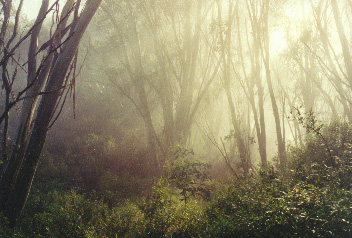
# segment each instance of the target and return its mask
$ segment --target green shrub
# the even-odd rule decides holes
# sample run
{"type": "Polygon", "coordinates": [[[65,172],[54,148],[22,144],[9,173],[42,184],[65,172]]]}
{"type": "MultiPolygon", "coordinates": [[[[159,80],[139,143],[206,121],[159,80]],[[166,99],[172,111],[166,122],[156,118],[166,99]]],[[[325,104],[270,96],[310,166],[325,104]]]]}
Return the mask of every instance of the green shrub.
{"type": "Polygon", "coordinates": [[[327,126],[322,128],[319,136],[314,134],[308,137],[306,144],[302,147],[292,148],[289,154],[289,157],[291,164],[290,168],[293,172],[295,179],[313,184],[320,187],[330,185],[338,186],[338,187],[346,189],[351,189],[352,183],[352,126],[347,122],[334,121],[327,126]],[[330,149],[330,153],[327,153],[327,149],[326,143],[330,149]]]}
{"type": "Polygon", "coordinates": [[[145,222],[143,213],[139,209],[136,205],[130,202],[125,202],[117,207],[113,208],[110,216],[106,218],[105,225],[105,230],[106,237],[132,237],[130,238],[139,237],[143,237],[145,230],[145,222]]]}
{"type": "Polygon", "coordinates": [[[187,200],[192,197],[200,196],[204,198],[210,198],[210,187],[209,183],[210,181],[209,170],[210,166],[208,164],[192,159],[192,157],[194,154],[192,150],[184,149],[176,145],[171,151],[171,157],[168,159],[167,164],[164,168],[164,176],[170,184],[180,191],[179,193],[182,197],[181,201],[184,201],[185,205],[187,204],[187,200]]]}
{"type": "Polygon", "coordinates": [[[0,215],[0,237],[11,237],[11,234],[13,234],[13,230],[9,228],[8,224],[9,224],[7,219],[1,212],[0,215]]]}
{"type": "Polygon", "coordinates": [[[132,175],[120,174],[115,174],[109,171],[101,175],[98,185],[99,191],[106,193],[109,191],[113,192],[115,197],[121,199],[134,198],[151,192],[151,184],[153,184],[153,178],[143,178],[136,176],[132,175]]]}
{"type": "Polygon", "coordinates": [[[274,172],[273,168],[260,172],[258,176],[234,184],[225,191],[221,192],[211,204],[207,212],[208,218],[208,224],[207,233],[209,237],[348,237],[351,235],[352,207],[351,191],[343,189],[334,185],[319,187],[306,182],[285,181],[274,172]]]}
{"type": "Polygon", "coordinates": [[[278,176],[273,168],[260,171],[258,175],[243,181],[236,182],[218,195],[211,204],[207,212],[208,218],[207,236],[212,237],[352,237],[352,193],[351,189],[352,179],[352,128],[348,123],[334,122],[328,126],[319,128],[320,135],[313,134],[308,137],[305,146],[291,149],[289,156],[291,175],[286,173],[285,177],[278,176]],[[326,148],[330,149],[329,154],[326,148]]]}
{"type": "MultiPolygon", "coordinates": [[[[14,230],[8,228],[6,218],[0,215],[0,237],[38,237],[352,237],[352,127],[347,123],[333,122],[329,126],[319,128],[320,135],[310,135],[304,147],[292,148],[288,155],[290,173],[281,175],[271,167],[245,179],[226,184],[215,184],[218,189],[212,193],[212,200],[203,200],[198,196],[208,190],[209,178],[206,164],[193,160],[193,152],[177,147],[173,150],[166,166],[163,177],[147,196],[141,197],[145,186],[149,188],[154,177],[130,172],[139,167],[132,164],[143,159],[142,155],[135,154],[137,159],[131,162],[115,162],[104,155],[98,171],[93,168],[99,161],[93,151],[88,151],[84,161],[87,166],[77,171],[77,185],[88,184],[84,177],[88,177],[90,171],[95,179],[93,188],[98,187],[98,193],[91,189],[68,190],[67,182],[74,177],[73,170],[84,162],[71,150],[72,162],[63,160],[64,166],[57,162],[63,159],[47,154],[48,160],[36,179],[22,219],[14,230]],[[138,202],[129,201],[126,197],[131,197],[138,202]],[[117,172],[118,168],[125,168],[124,172],[117,172]],[[60,180],[67,172],[68,178],[60,180]],[[50,175],[48,180],[44,178],[46,174],[50,175]],[[328,154],[327,147],[331,150],[328,154]]],[[[101,139],[93,136],[88,144],[93,146],[93,142],[101,139]]]]}
{"type": "Polygon", "coordinates": [[[141,211],[144,213],[145,223],[145,237],[200,237],[204,230],[206,220],[204,220],[204,206],[199,201],[192,199],[187,203],[187,206],[170,193],[170,188],[165,186],[157,186],[155,189],[153,194],[145,199],[140,206],[141,211]]]}
{"type": "Polygon", "coordinates": [[[111,137],[107,136],[99,136],[95,134],[89,134],[82,139],[78,137],[71,142],[65,154],[59,156],[48,152],[44,153],[36,176],[36,180],[45,183],[48,179],[55,180],[69,188],[78,188],[87,192],[95,191],[104,192],[108,190],[115,192],[121,191],[121,195],[130,198],[137,196],[143,195],[147,190],[149,193],[153,185],[154,175],[153,173],[154,169],[150,163],[151,159],[146,156],[148,153],[142,148],[139,149],[126,147],[119,147],[111,137]]]}
{"type": "MultiPolygon", "coordinates": [[[[103,200],[98,198],[96,194],[92,193],[87,197],[80,194],[73,190],[66,192],[55,192],[47,195],[42,206],[43,211],[34,213],[34,209],[28,208],[24,217],[19,223],[15,229],[16,237],[100,237],[143,237],[145,229],[144,215],[136,205],[128,201],[122,202],[112,208],[108,208],[107,204],[103,203],[103,200]]],[[[40,199],[31,197],[30,205],[34,205],[40,199]]],[[[2,230],[3,234],[6,230],[2,230]]]]}
{"type": "Polygon", "coordinates": [[[33,237],[86,237],[87,232],[97,231],[102,228],[103,221],[108,211],[106,205],[98,201],[87,199],[82,195],[73,190],[69,192],[53,192],[49,198],[50,203],[45,208],[43,212],[36,213],[33,217],[27,217],[23,220],[21,228],[26,235],[32,234],[33,237]]]}

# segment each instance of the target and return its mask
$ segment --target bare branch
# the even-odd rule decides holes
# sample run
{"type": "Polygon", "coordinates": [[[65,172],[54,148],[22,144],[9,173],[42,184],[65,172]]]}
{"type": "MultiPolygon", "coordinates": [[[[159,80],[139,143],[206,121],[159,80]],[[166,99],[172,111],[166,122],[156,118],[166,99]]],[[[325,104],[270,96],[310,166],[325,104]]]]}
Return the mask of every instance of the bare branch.
{"type": "MultiPolygon", "coordinates": [[[[54,7],[58,2],[60,0],[56,0],[55,2],[47,12],[46,10],[45,16],[38,22],[31,27],[28,31],[15,45],[15,46],[10,49],[6,49],[7,51],[7,52],[0,61],[0,66],[4,64],[8,59],[9,58],[13,55],[16,50],[32,33],[34,29],[37,25],[42,23],[45,19],[48,14],[52,11],[54,7]]],[[[0,43],[1,46],[1,42],[0,43]]],[[[0,40],[1,41],[1,38],[0,40]]]]}
{"type": "Polygon", "coordinates": [[[15,23],[13,33],[11,37],[6,46],[6,48],[9,48],[14,39],[16,38],[18,29],[19,18],[23,3],[24,0],[21,0],[18,8],[16,14],[15,19],[15,23]]]}

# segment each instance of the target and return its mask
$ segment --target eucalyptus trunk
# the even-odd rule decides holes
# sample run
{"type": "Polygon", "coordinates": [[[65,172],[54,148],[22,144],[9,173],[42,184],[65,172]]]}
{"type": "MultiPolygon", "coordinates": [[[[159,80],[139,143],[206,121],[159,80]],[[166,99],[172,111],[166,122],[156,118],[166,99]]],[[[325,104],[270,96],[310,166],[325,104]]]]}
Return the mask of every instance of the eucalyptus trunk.
{"type": "Polygon", "coordinates": [[[9,191],[2,195],[2,207],[11,224],[14,225],[22,212],[29,194],[44,144],[50,122],[55,112],[55,109],[62,91],[61,90],[64,85],[65,78],[72,61],[77,51],[79,43],[88,25],[100,4],[102,0],[88,0],[79,18],[77,23],[72,31],[74,33],[66,43],[53,64],[50,75],[46,83],[45,92],[42,97],[37,111],[37,115],[33,122],[34,124],[33,129],[28,136],[28,145],[16,145],[19,146],[24,146],[25,150],[19,161],[23,161],[15,177],[2,177],[1,185],[9,183],[3,179],[11,179],[11,186],[9,191]]]}

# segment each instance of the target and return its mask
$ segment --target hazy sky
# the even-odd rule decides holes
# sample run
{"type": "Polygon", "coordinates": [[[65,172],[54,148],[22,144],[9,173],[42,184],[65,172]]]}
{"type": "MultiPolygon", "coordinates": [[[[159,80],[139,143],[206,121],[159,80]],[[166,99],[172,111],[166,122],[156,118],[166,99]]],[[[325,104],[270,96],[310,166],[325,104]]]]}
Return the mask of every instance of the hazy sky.
{"type": "MultiPolygon", "coordinates": [[[[23,4],[22,12],[30,19],[34,19],[36,16],[39,10],[42,0],[25,0],[23,4]]],[[[16,7],[16,9],[19,3],[19,0],[14,0],[14,4],[16,7]]]]}
{"type": "MultiPolygon", "coordinates": [[[[22,11],[22,14],[27,16],[29,20],[30,19],[34,19],[36,18],[42,2],[42,0],[24,0],[22,11]]],[[[66,0],[60,0],[59,4],[60,8],[61,10],[62,8],[66,2],[66,0]]],[[[21,0],[13,0],[14,6],[15,7],[17,8],[20,1],[21,0]]],[[[50,6],[56,1],[54,0],[50,0],[50,6]]],[[[85,2],[85,0],[84,0],[81,2],[81,6],[83,6],[85,2]]]]}

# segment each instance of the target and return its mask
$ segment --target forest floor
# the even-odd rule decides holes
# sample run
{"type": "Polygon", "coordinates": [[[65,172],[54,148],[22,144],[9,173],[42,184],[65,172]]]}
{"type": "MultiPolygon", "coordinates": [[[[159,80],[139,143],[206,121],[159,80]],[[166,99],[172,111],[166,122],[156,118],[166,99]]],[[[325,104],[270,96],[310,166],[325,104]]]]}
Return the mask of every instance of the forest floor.
{"type": "Polygon", "coordinates": [[[322,130],[322,136],[312,135],[306,140],[305,144],[289,149],[287,169],[279,170],[271,166],[267,169],[248,175],[246,179],[220,181],[219,174],[226,174],[194,159],[193,152],[179,149],[179,153],[164,169],[161,180],[140,171],[142,160],[131,161],[122,173],[121,166],[117,166],[115,171],[105,169],[114,167],[106,160],[104,164],[86,151],[84,165],[77,162],[83,159],[79,154],[67,154],[67,160],[50,154],[45,154],[34,183],[24,214],[14,229],[9,228],[5,217],[0,216],[0,237],[352,237],[352,189],[352,127],[345,123],[333,123],[322,130]],[[328,142],[329,154],[322,138],[328,142]],[[218,174],[214,179],[211,174],[218,174]]]}

